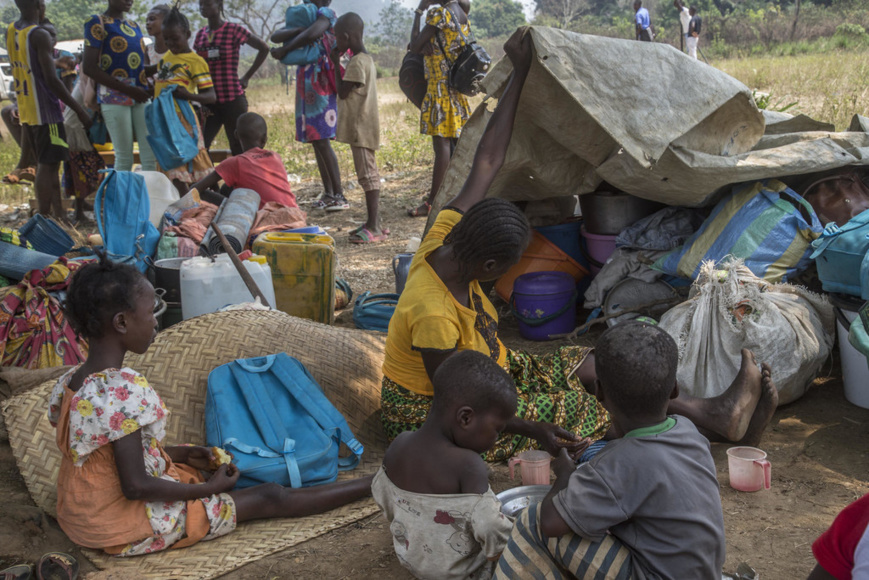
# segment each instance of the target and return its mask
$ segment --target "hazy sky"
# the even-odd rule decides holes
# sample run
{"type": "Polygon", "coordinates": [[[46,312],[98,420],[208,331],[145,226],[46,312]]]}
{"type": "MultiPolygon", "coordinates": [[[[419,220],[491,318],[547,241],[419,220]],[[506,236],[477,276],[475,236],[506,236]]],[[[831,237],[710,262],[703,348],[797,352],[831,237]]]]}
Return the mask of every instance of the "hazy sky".
{"type": "MultiPolygon", "coordinates": [[[[526,18],[530,18],[533,14],[535,4],[534,0],[518,0],[525,8],[526,18]]],[[[411,8],[413,8],[419,4],[418,0],[402,0],[403,4],[411,8]]]]}

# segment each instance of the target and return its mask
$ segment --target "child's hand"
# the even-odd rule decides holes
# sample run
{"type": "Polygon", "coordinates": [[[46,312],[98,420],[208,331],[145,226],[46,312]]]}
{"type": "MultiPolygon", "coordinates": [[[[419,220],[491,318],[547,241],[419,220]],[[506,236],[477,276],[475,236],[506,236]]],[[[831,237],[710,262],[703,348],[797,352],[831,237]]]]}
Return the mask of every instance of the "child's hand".
{"type": "Polygon", "coordinates": [[[568,477],[575,471],[576,467],[575,459],[571,456],[565,448],[562,448],[552,464],[552,468],[557,478],[559,479],[568,477]]]}
{"type": "Polygon", "coordinates": [[[212,469],[212,462],[214,458],[210,448],[199,446],[192,446],[188,448],[187,457],[185,463],[198,470],[208,470],[212,469]]]}
{"type": "Polygon", "coordinates": [[[187,100],[192,100],[191,97],[195,95],[182,86],[178,85],[173,94],[176,99],[187,100]]]}
{"type": "Polygon", "coordinates": [[[208,481],[206,485],[209,486],[209,490],[211,495],[227,492],[233,489],[240,476],[240,472],[236,466],[232,464],[225,464],[220,466],[208,481]]]}
{"type": "Polygon", "coordinates": [[[513,64],[514,68],[527,70],[530,66],[532,54],[531,39],[528,33],[528,27],[519,27],[507,41],[504,46],[505,53],[507,54],[513,64]]]}
{"type": "Polygon", "coordinates": [[[549,452],[551,456],[557,456],[560,452],[562,448],[566,449],[570,455],[577,455],[586,449],[590,443],[587,439],[581,439],[572,433],[561,427],[551,423],[539,422],[535,424],[536,432],[534,438],[541,446],[545,450],[549,452]]]}

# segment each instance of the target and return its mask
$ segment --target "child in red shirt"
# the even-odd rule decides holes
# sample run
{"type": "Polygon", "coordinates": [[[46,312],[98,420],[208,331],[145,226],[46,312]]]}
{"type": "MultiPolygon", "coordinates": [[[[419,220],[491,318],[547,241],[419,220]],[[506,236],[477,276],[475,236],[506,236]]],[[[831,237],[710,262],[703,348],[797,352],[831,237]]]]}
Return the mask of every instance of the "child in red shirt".
{"type": "Polygon", "coordinates": [[[228,158],[219,164],[213,172],[193,185],[200,192],[206,189],[214,189],[221,180],[232,189],[241,188],[251,189],[259,194],[261,201],[260,208],[268,202],[276,202],[289,207],[299,207],[289,185],[288,177],[281,158],[274,152],[265,149],[268,133],[266,122],[259,114],[248,112],[238,118],[236,134],[244,152],[240,155],[228,158]]]}
{"type": "Polygon", "coordinates": [[[857,580],[869,577],[869,493],[842,510],[835,519],[831,527],[814,542],[812,550],[818,564],[809,576],[809,580],[857,580]]]}

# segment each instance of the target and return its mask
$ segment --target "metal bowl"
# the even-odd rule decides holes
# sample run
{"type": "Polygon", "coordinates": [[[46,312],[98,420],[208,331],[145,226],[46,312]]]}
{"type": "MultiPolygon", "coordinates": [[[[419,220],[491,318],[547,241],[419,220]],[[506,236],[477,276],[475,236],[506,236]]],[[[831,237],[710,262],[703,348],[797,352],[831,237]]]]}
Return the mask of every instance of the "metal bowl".
{"type": "Polygon", "coordinates": [[[542,501],[551,489],[551,485],[531,485],[527,486],[522,486],[506,490],[498,494],[497,497],[501,503],[501,512],[507,516],[514,517],[523,509],[534,503],[542,501]]]}

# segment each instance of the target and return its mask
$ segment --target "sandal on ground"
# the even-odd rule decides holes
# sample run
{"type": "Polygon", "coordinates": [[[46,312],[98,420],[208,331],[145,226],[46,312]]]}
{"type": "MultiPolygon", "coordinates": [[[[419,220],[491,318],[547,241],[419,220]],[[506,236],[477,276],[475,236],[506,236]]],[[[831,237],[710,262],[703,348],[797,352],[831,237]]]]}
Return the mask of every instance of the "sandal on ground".
{"type": "Polygon", "coordinates": [[[342,211],[350,209],[350,204],[345,198],[341,197],[342,198],[332,198],[332,201],[327,202],[325,209],[326,212],[333,212],[342,211]]]}
{"type": "Polygon", "coordinates": [[[383,232],[378,235],[373,234],[368,228],[363,226],[363,228],[357,232],[351,235],[349,241],[354,244],[365,244],[382,242],[388,240],[389,236],[387,233],[383,232]]]}
{"type": "Polygon", "coordinates": [[[36,567],[36,574],[37,580],[77,580],[79,573],[79,563],[70,555],[60,552],[49,552],[40,559],[36,567]]]}
{"type": "Polygon", "coordinates": [[[431,204],[425,200],[422,205],[416,208],[411,208],[407,209],[408,216],[413,217],[423,217],[428,216],[431,209],[431,204]]]}
{"type": "Polygon", "coordinates": [[[36,177],[36,167],[29,167],[24,169],[20,170],[19,176],[20,180],[25,181],[34,182],[36,177]]]}
{"type": "Polygon", "coordinates": [[[30,580],[34,577],[31,565],[20,564],[5,569],[0,571],[0,580],[30,580]]]}
{"type": "MultiPolygon", "coordinates": [[[[351,236],[352,236],[356,234],[364,228],[365,228],[365,224],[363,224],[359,226],[355,228],[354,228],[347,233],[351,236]]],[[[391,232],[389,228],[383,227],[381,230],[383,234],[389,235],[391,232]]]]}

